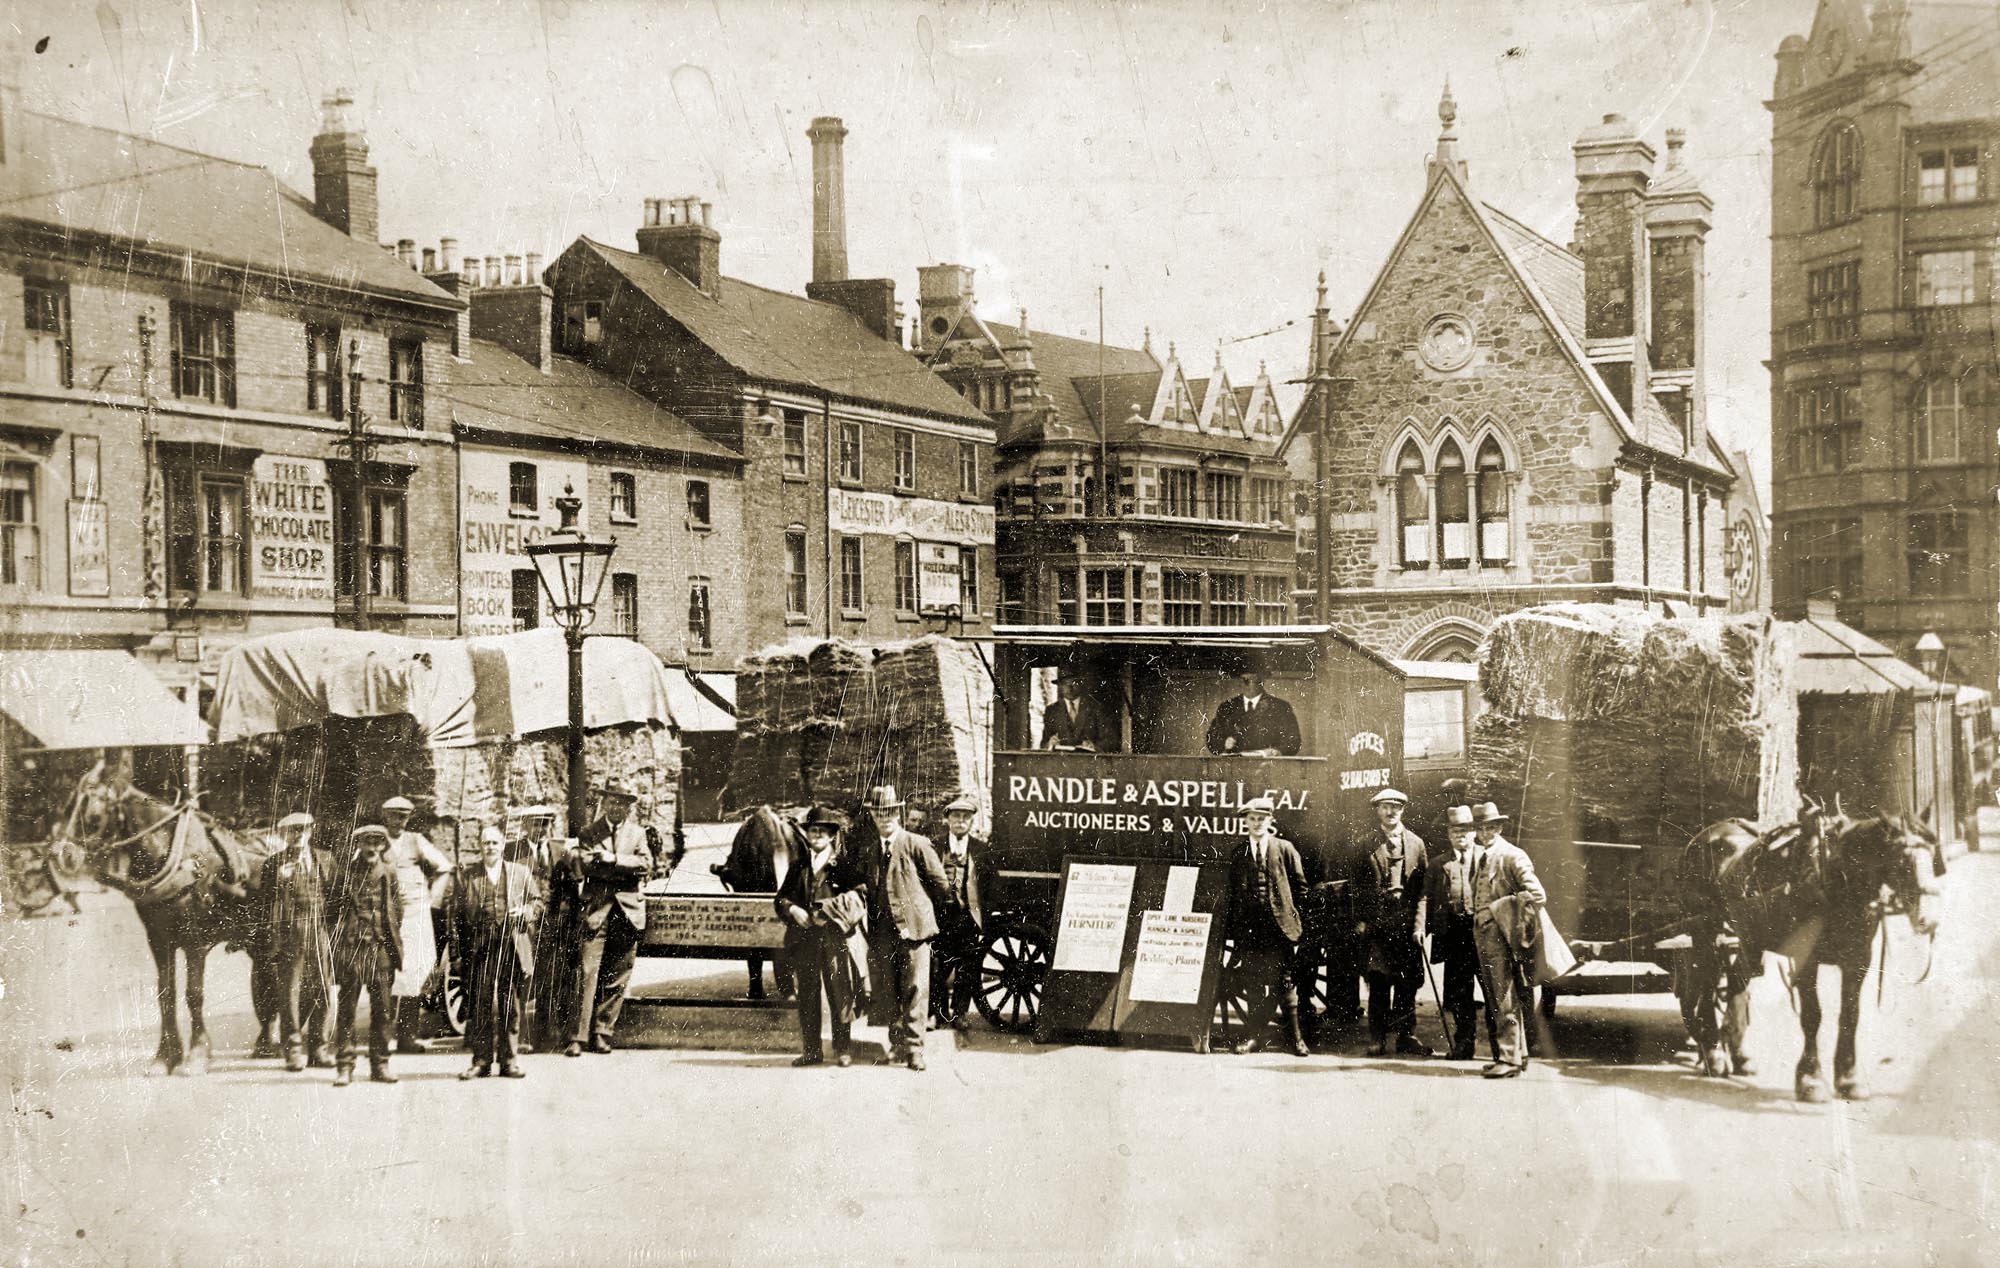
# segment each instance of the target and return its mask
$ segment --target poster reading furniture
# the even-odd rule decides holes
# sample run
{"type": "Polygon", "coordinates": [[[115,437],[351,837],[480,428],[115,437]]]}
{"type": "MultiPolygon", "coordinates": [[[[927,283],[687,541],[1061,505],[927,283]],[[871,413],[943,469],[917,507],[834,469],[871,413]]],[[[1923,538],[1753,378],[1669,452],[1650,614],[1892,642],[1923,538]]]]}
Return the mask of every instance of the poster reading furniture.
{"type": "Polygon", "coordinates": [[[334,494],[324,459],[265,454],[256,458],[252,470],[249,527],[252,589],[257,598],[332,602],[335,564],[333,522],[334,494]]]}
{"type": "Polygon", "coordinates": [[[568,486],[584,504],[578,523],[589,524],[587,468],[579,461],[535,457],[508,450],[490,450],[467,446],[461,454],[460,536],[462,577],[461,632],[468,636],[508,633],[539,624],[546,617],[547,605],[525,550],[561,524],[555,501],[568,486]]]}

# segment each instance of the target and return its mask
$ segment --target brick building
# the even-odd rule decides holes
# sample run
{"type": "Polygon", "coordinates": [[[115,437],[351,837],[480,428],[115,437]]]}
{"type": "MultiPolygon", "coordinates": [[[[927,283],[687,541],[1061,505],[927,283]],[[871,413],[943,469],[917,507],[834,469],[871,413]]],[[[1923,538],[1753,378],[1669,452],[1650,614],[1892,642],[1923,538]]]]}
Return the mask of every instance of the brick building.
{"type": "MultiPolygon", "coordinates": [[[[1353,381],[1335,410],[1330,454],[1332,622],[1387,656],[1468,660],[1491,620],[1506,611],[1557,600],[1663,604],[1673,611],[1700,611],[1725,604],[1724,530],[1733,475],[1708,430],[1702,366],[1703,250],[1711,204],[1680,157],[1681,137],[1669,132],[1667,169],[1655,178],[1655,152],[1616,115],[1585,132],[1575,145],[1578,215],[1575,246],[1561,246],[1476,198],[1457,150],[1454,104],[1447,91],[1440,105],[1441,130],[1423,198],[1328,358],[1331,373],[1353,381]]],[[[1295,478],[1309,487],[1315,476],[1316,400],[1307,396],[1285,447],[1295,478]]],[[[1302,517],[1303,582],[1310,591],[1315,573],[1310,515],[1302,517]]]]}
{"type": "Polygon", "coordinates": [[[1290,619],[1294,548],[1288,472],[1277,456],[1284,425],[1267,373],[1241,389],[1231,383],[1218,358],[1209,378],[1189,379],[1172,348],[1164,364],[1149,350],[1118,347],[1029,330],[1024,312],[1015,326],[986,320],[974,311],[972,269],[947,263],[920,269],[919,349],[937,373],[995,420],[999,432],[995,490],[1000,619],[1011,623],[1172,625],[1282,623],[1290,619]]]}
{"type": "Polygon", "coordinates": [[[493,275],[466,273],[472,339],[448,408],[453,432],[460,442],[459,526],[461,630],[468,636],[530,628],[547,620],[547,601],[524,547],[560,524],[555,500],[571,491],[583,502],[579,520],[590,532],[614,537],[618,544],[591,631],[636,638],[669,664],[700,670],[727,670],[747,650],[739,535],[742,516],[740,456],[675,415],[580,360],[552,352],[552,292],[534,279],[536,257],[509,256],[493,275]]]}
{"type": "Polygon", "coordinates": [[[994,426],[902,347],[892,280],[847,278],[842,175],[842,127],[837,119],[814,121],[814,277],[803,298],[724,276],[709,206],[692,199],[648,200],[636,253],[580,238],[544,274],[554,296],[556,347],[614,376],[742,457],[741,525],[729,588],[742,594],[746,645],[755,648],[805,632],[880,640],[957,627],[954,610],[970,628],[991,620],[994,591],[991,477],[994,426]]]}
{"type": "Polygon", "coordinates": [[[192,708],[226,648],[260,632],[354,620],[357,589],[373,626],[415,634],[450,633],[456,626],[455,459],[449,427],[439,426],[462,304],[377,245],[375,174],[345,97],[329,98],[323,130],[311,143],[316,185],[311,198],[283,188],[266,169],[22,110],[12,85],[0,85],[0,312],[0,426],[0,647],[120,650],[141,658],[192,708]],[[356,408],[375,442],[358,490],[352,452],[342,444],[356,408]],[[341,545],[358,506],[364,546],[357,575],[341,545]]]}
{"type": "Polygon", "coordinates": [[[1791,36],[1779,48],[1772,101],[1772,576],[1779,613],[1799,616],[1809,600],[1836,598],[1840,618],[1914,660],[1914,644],[1928,630],[1940,635],[1948,650],[1947,676],[1991,688],[2000,665],[1996,636],[1996,485],[1993,244],[2000,227],[1994,145],[2000,129],[2000,18],[1992,5],[1823,1],[1807,38],[1791,36]]]}

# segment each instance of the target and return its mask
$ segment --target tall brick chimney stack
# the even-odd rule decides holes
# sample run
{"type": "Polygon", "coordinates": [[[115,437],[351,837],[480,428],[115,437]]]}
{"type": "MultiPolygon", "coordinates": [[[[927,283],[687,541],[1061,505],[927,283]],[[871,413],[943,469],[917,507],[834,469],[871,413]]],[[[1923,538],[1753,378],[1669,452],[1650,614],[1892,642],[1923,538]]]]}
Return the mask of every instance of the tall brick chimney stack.
{"type": "Polygon", "coordinates": [[[1578,184],[1577,250],[1585,265],[1586,342],[1610,388],[1629,412],[1646,391],[1651,321],[1650,252],[1645,223],[1645,203],[1656,154],[1621,115],[1613,113],[1583,133],[1573,145],[1578,184]]]}
{"type": "Polygon", "coordinates": [[[321,132],[313,139],[310,149],[314,172],[315,215],[360,241],[375,245],[378,241],[377,171],[368,164],[368,148],[364,137],[352,119],[354,99],[348,90],[340,89],[322,100],[323,116],[321,132]]]}
{"type": "Polygon", "coordinates": [[[848,132],[838,117],[819,117],[814,119],[808,131],[812,146],[813,178],[813,255],[812,280],[817,283],[845,281],[848,277],[845,218],[843,141],[848,132]]]}
{"type": "Polygon", "coordinates": [[[468,292],[471,336],[504,346],[546,374],[552,370],[553,292],[540,280],[540,254],[505,255],[506,266],[499,285],[485,285],[468,292]]]}
{"type": "Polygon", "coordinates": [[[646,200],[644,220],[636,236],[639,251],[672,268],[706,294],[720,298],[719,233],[711,227],[712,205],[693,197],[646,200]]]}
{"type": "Polygon", "coordinates": [[[1649,189],[1644,217],[1650,241],[1650,275],[1652,295],[1651,359],[1656,389],[1664,401],[1674,401],[1673,391],[1684,392],[1677,406],[1693,437],[1705,426],[1705,240],[1712,224],[1713,203],[1681,156],[1686,140],[1684,131],[1674,127],[1666,132],[1668,155],[1665,173],[1649,189]]]}

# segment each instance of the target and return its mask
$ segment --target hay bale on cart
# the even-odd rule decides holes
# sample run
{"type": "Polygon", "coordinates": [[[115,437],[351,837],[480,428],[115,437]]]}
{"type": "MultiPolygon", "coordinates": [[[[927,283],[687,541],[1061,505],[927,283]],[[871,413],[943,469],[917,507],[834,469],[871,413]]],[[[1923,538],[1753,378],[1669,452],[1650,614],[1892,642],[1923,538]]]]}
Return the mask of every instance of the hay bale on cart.
{"type": "MultiPolygon", "coordinates": [[[[1490,707],[1473,728],[1469,766],[1472,792],[1515,817],[1514,839],[1531,853],[1549,889],[1551,914],[1567,937],[1605,943],[1640,937],[1681,919],[1673,878],[1681,848],[1708,823],[1735,815],[1767,824],[1793,818],[1798,808],[1797,708],[1789,628],[1763,617],[1664,618],[1631,608],[1562,603],[1511,614],[1496,622],[1481,653],[1481,685],[1490,707]]],[[[1648,961],[1645,948],[1629,958],[1648,961]]]]}
{"type": "Polygon", "coordinates": [[[972,644],[934,635],[907,642],[871,646],[836,640],[789,644],[742,659],[738,667],[738,743],[730,787],[732,808],[739,811],[761,803],[795,807],[815,800],[852,808],[873,783],[895,783],[907,802],[931,809],[961,791],[985,788],[991,772],[992,681],[972,644]]]}

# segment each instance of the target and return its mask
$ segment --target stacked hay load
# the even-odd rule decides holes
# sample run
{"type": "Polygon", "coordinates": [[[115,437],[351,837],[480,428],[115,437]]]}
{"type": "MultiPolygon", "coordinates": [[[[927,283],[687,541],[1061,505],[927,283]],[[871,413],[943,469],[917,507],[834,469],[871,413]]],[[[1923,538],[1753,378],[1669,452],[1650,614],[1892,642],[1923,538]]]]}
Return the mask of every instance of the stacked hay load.
{"type": "Polygon", "coordinates": [[[739,810],[762,802],[791,808],[816,800],[852,809],[874,783],[893,783],[908,803],[932,810],[961,791],[984,791],[991,775],[992,682],[974,646],[937,635],[905,643],[871,646],[834,640],[803,646],[795,643],[750,657],[739,663],[737,759],[730,786],[732,807],[739,810]]]}
{"type": "Polygon", "coordinates": [[[1631,931],[1622,920],[1668,922],[1678,916],[1672,876],[1680,848],[1707,824],[1739,816],[1768,825],[1797,813],[1797,703],[1791,680],[1791,636],[1783,626],[1761,617],[1667,619],[1635,609],[1563,603],[1510,614],[1497,621],[1482,652],[1480,680],[1490,709],[1475,724],[1469,757],[1472,793],[1516,818],[1511,836],[1538,858],[1573,857],[1569,842],[1592,841],[1642,847],[1636,852],[1597,850],[1580,876],[1546,878],[1588,888],[1559,905],[1591,914],[1572,936],[1615,939],[1631,931]]]}

